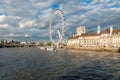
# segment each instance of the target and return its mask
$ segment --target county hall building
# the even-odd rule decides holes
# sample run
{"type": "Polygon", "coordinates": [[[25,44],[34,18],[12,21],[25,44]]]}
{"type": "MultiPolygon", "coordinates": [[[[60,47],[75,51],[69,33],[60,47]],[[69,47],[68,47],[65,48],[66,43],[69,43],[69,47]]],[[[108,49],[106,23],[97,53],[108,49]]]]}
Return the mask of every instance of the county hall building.
{"type": "Polygon", "coordinates": [[[105,30],[101,31],[100,25],[98,25],[97,30],[95,33],[86,33],[86,28],[85,26],[81,26],[77,28],[77,31],[76,29],[77,34],[68,38],[67,42],[67,46],[70,47],[75,47],[79,48],[83,47],[85,48],[90,47],[94,48],[98,47],[103,48],[120,48],[120,29],[113,29],[112,25],[109,29],[103,29],[105,30]]]}

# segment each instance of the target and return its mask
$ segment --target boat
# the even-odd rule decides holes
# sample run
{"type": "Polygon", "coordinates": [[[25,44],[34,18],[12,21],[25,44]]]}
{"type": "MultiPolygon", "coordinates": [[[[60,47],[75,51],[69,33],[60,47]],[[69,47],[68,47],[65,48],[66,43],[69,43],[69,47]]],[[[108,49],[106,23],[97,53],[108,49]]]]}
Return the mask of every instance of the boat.
{"type": "Polygon", "coordinates": [[[45,47],[41,46],[43,47],[37,47],[40,48],[42,50],[52,51],[56,51],[56,47],[50,47],[52,46],[48,47],[50,46],[45,47]]]}

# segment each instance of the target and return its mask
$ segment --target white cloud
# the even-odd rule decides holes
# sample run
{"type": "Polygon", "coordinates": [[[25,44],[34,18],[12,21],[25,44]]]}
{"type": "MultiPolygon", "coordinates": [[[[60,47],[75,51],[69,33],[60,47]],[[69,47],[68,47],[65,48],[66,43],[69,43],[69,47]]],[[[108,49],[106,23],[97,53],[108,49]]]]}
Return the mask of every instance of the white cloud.
{"type": "Polygon", "coordinates": [[[0,24],[0,29],[9,29],[10,27],[10,25],[6,24],[0,24]]]}
{"type": "MultiPolygon", "coordinates": [[[[0,0],[0,35],[5,34],[5,36],[23,36],[27,35],[31,37],[32,36],[38,36],[44,38],[48,37],[48,29],[49,25],[50,17],[52,13],[55,9],[51,8],[52,5],[55,4],[62,10],[63,10],[66,20],[66,32],[67,34],[71,34],[70,31],[74,33],[74,32],[77,26],[84,25],[88,28],[94,28],[90,30],[96,30],[96,25],[100,24],[103,27],[110,24],[116,25],[114,24],[120,24],[120,9],[119,4],[120,6],[120,0],[91,0],[90,3],[84,2],[87,0],[0,0]],[[44,35],[39,35],[42,34],[44,35]]],[[[57,20],[60,18],[54,18],[54,20],[53,25],[57,25],[60,24],[57,20]]]]}
{"type": "Polygon", "coordinates": [[[9,37],[13,37],[17,36],[13,33],[8,34],[9,37]]]}
{"type": "Polygon", "coordinates": [[[19,27],[22,28],[31,27],[36,26],[35,20],[25,19],[24,19],[19,23],[19,27]]]}
{"type": "Polygon", "coordinates": [[[5,17],[5,15],[1,15],[3,16],[0,16],[0,22],[4,21],[5,17]]]}
{"type": "Polygon", "coordinates": [[[25,34],[24,37],[30,37],[30,35],[25,34]]]}
{"type": "Polygon", "coordinates": [[[44,8],[48,8],[56,1],[54,0],[30,0],[31,3],[34,7],[43,9],[44,8]]]}
{"type": "Polygon", "coordinates": [[[3,37],[19,37],[22,36],[14,33],[5,33],[7,34],[3,35],[3,37]]]}
{"type": "Polygon", "coordinates": [[[4,37],[30,37],[30,35],[26,34],[18,34],[12,33],[8,33],[3,36],[4,37]]]}

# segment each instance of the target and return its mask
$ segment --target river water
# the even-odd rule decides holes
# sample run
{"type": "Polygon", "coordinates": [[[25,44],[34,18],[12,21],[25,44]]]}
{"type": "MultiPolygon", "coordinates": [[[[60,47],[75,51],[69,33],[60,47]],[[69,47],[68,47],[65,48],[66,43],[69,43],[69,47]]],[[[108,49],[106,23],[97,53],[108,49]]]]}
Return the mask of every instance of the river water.
{"type": "Polygon", "coordinates": [[[60,50],[56,52],[47,51],[41,50],[37,48],[1,48],[0,51],[0,80],[120,80],[120,53],[101,52],[79,51],[80,50],[60,50]]]}

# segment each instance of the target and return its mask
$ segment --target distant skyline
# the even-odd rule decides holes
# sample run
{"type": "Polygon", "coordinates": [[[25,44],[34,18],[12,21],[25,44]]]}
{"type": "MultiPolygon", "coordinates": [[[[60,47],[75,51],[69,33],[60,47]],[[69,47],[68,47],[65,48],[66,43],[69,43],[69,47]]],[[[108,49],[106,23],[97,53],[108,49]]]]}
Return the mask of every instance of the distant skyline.
{"type": "MultiPolygon", "coordinates": [[[[87,30],[90,32],[96,32],[97,26],[98,24],[101,25],[102,31],[104,28],[108,28],[109,25],[113,25],[115,27],[120,28],[120,0],[0,0],[0,40],[3,39],[7,39],[11,40],[11,39],[23,41],[25,40],[32,41],[48,40],[49,39],[48,32],[50,16],[52,15],[53,11],[57,9],[61,9],[64,13],[66,20],[66,37],[68,37],[73,34],[76,34],[76,28],[83,25],[86,26],[87,30]]],[[[55,17],[53,22],[53,26],[60,26],[60,21],[56,21],[61,18],[55,17]]]]}

